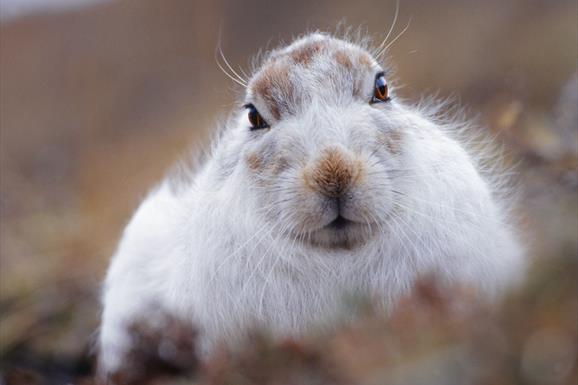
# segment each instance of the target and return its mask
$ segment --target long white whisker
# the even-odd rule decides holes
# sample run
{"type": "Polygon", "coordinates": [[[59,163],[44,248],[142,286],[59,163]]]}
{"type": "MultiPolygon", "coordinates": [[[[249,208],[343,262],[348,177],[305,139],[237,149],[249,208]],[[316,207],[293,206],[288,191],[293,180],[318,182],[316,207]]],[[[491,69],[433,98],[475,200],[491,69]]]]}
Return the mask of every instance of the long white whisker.
{"type": "Polygon", "coordinates": [[[380,52],[377,56],[377,57],[381,57],[403,34],[407,31],[410,26],[412,20],[410,16],[410,18],[408,22],[402,31],[384,48],[380,52]]]}
{"type": "Polygon", "coordinates": [[[382,42],[375,50],[376,53],[382,52],[381,51],[387,42],[396,24],[398,18],[399,12],[399,5],[400,1],[398,0],[396,2],[396,6],[393,20],[391,25],[385,37],[382,42]]]}
{"type": "Polygon", "coordinates": [[[217,60],[216,62],[217,66],[219,67],[224,74],[236,83],[240,85],[245,88],[247,87],[247,85],[238,80],[227,72],[217,60]]]}
{"type": "Polygon", "coordinates": [[[221,57],[225,64],[228,68],[237,78],[241,83],[247,85],[247,81],[237,73],[234,69],[229,63],[224,54],[221,47],[219,47],[219,53],[221,57]]]}

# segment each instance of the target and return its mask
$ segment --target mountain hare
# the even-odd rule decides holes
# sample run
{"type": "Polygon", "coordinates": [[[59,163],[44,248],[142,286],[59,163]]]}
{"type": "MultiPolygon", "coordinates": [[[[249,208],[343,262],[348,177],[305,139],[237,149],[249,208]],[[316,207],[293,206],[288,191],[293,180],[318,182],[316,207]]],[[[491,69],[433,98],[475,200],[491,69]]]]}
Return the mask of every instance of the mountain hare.
{"type": "Polygon", "coordinates": [[[191,323],[198,332],[199,354],[208,354],[220,341],[237,342],[250,327],[264,327],[276,336],[298,335],[314,325],[321,325],[341,315],[344,297],[352,294],[370,297],[385,310],[410,291],[414,282],[424,275],[435,277],[439,282],[462,284],[472,288],[484,298],[494,298],[520,276],[524,264],[522,251],[506,212],[507,204],[487,177],[480,174],[479,157],[467,152],[453,123],[442,123],[422,108],[408,105],[395,97],[387,72],[364,45],[315,32],[269,53],[247,83],[242,108],[235,112],[208,158],[189,183],[178,186],[168,178],[145,199],[127,227],[108,271],[103,294],[104,309],[100,338],[100,368],[105,374],[118,370],[131,348],[130,325],[142,318],[153,324],[161,311],[191,323]]]}

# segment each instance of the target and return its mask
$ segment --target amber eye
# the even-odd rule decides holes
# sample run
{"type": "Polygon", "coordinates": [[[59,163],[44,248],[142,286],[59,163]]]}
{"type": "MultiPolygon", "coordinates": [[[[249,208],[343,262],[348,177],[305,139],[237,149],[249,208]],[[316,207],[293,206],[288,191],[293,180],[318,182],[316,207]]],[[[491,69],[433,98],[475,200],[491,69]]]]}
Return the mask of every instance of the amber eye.
{"type": "Polygon", "coordinates": [[[386,102],[390,100],[388,93],[388,88],[386,80],[383,72],[376,74],[374,91],[371,103],[386,102]]]}
{"type": "Polygon", "coordinates": [[[257,110],[253,104],[248,104],[244,106],[248,111],[248,118],[251,125],[251,130],[255,130],[259,129],[268,128],[269,126],[268,124],[263,118],[257,110]]]}

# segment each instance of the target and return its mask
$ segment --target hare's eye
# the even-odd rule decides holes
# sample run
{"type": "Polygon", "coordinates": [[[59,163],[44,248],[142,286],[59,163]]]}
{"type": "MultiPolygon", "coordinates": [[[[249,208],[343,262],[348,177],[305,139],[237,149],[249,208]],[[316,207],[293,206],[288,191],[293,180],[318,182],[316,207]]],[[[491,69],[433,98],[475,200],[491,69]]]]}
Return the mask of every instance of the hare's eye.
{"type": "Polygon", "coordinates": [[[259,129],[268,128],[269,126],[268,124],[263,118],[257,110],[253,104],[248,104],[244,106],[248,111],[248,118],[251,125],[251,130],[255,130],[259,129]]]}
{"type": "Polygon", "coordinates": [[[381,72],[376,75],[373,95],[370,103],[373,104],[373,103],[386,102],[390,100],[388,93],[388,88],[386,80],[383,72],[381,72]]]}

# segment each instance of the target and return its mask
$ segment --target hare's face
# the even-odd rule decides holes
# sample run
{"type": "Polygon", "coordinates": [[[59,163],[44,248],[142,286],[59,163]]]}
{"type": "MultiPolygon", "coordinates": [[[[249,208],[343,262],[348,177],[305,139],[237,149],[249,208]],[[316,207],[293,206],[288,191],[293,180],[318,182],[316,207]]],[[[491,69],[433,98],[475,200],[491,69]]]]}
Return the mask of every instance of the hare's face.
{"type": "Polygon", "coordinates": [[[244,134],[241,166],[245,168],[255,198],[271,228],[278,234],[295,238],[299,241],[323,247],[355,247],[370,239],[376,232],[381,231],[392,209],[392,196],[396,191],[391,182],[391,174],[399,168],[403,156],[402,143],[404,139],[403,129],[408,123],[389,96],[384,72],[370,54],[358,46],[322,35],[311,35],[294,43],[285,49],[273,52],[249,82],[247,96],[247,110],[239,127],[244,134]]]}

